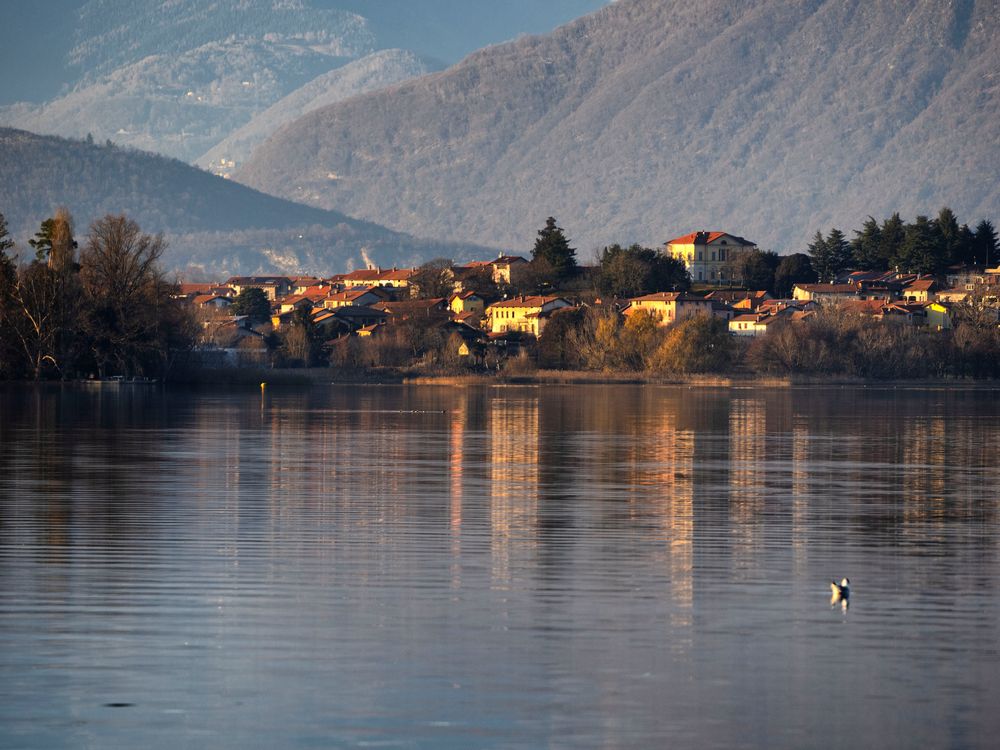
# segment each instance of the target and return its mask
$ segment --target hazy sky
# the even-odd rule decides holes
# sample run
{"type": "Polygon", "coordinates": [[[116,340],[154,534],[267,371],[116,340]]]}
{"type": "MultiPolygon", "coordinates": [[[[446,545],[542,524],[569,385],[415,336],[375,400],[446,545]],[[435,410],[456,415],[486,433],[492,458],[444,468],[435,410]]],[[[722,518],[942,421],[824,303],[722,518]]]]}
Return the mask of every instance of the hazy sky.
{"type": "MultiPolygon", "coordinates": [[[[559,25],[605,5],[608,0],[304,0],[309,6],[350,10],[368,17],[381,47],[403,47],[450,64],[482,46],[514,38],[523,33],[544,33],[559,25]]],[[[17,101],[45,101],[55,96],[67,84],[69,76],[65,66],[65,53],[72,45],[76,14],[86,0],[1,0],[3,21],[0,25],[0,95],[0,105],[17,101]]],[[[107,5],[117,1],[126,10],[130,5],[128,0],[104,0],[107,5]]]]}

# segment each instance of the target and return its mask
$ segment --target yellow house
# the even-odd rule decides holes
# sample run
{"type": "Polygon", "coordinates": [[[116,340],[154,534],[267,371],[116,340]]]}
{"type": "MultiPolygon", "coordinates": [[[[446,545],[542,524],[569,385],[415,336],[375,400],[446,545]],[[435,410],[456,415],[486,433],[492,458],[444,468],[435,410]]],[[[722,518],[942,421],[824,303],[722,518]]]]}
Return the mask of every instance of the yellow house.
{"type": "Polygon", "coordinates": [[[693,281],[718,284],[742,280],[735,277],[736,262],[740,256],[757,249],[756,244],[741,237],[718,231],[697,231],[671,240],[666,243],[667,254],[676,259],[684,262],[693,281]]]}
{"type": "Polygon", "coordinates": [[[700,314],[709,316],[713,315],[713,300],[682,292],[661,292],[630,299],[630,306],[623,312],[626,316],[640,310],[648,311],[657,317],[662,325],[666,326],[676,321],[700,314]]]}
{"type": "Polygon", "coordinates": [[[459,315],[465,313],[473,313],[481,316],[485,310],[485,303],[483,298],[471,291],[453,294],[449,301],[449,307],[454,314],[459,315]]]}
{"type": "Polygon", "coordinates": [[[951,309],[949,305],[939,302],[933,302],[925,305],[926,317],[926,323],[931,329],[938,330],[948,330],[952,329],[951,309]]]}
{"type": "Polygon", "coordinates": [[[520,296],[491,305],[486,310],[488,329],[493,333],[501,333],[513,331],[525,332],[540,336],[549,316],[556,310],[572,306],[570,302],[558,296],[520,296]]]}

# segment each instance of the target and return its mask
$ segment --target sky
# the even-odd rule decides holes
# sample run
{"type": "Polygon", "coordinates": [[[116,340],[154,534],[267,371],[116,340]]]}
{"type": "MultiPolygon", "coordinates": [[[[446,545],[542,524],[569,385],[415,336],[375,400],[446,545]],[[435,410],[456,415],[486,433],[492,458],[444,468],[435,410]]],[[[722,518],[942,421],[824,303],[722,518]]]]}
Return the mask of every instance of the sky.
{"type": "MultiPolygon", "coordinates": [[[[401,47],[449,64],[484,46],[508,40],[525,33],[543,33],[606,4],[608,0],[303,0],[308,4],[323,8],[340,8],[367,16],[382,48],[401,47]]],[[[43,102],[55,97],[68,85],[64,54],[72,45],[76,13],[86,0],[0,0],[0,67],[5,73],[0,79],[0,105],[20,101],[43,102]]],[[[118,1],[125,8],[129,7],[128,0],[104,0],[109,3],[118,1]]]]}

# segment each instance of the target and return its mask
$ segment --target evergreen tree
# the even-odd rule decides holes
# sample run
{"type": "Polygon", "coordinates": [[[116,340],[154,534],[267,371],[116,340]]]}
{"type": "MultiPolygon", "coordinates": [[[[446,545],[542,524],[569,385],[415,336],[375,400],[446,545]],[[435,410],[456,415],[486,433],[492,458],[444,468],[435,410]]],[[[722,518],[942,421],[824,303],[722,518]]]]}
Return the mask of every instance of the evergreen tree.
{"type": "Polygon", "coordinates": [[[739,261],[738,272],[744,286],[752,290],[765,290],[773,293],[776,269],[781,264],[781,257],[773,251],[764,251],[756,250],[742,255],[739,261]]]}
{"type": "Polygon", "coordinates": [[[891,217],[883,221],[880,234],[880,255],[884,260],[886,269],[890,268],[894,261],[900,253],[905,237],[905,224],[898,213],[893,213],[891,217]]]}
{"type": "Polygon", "coordinates": [[[794,284],[809,283],[817,282],[817,276],[808,255],[800,252],[783,257],[774,274],[774,292],[780,298],[791,298],[794,284]]]}
{"type": "Polygon", "coordinates": [[[849,268],[852,258],[851,248],[843,234],[839,229],[834,228],[825,239],[818,230],[809,248],[812,265],[820,281],[831,284],[839,273],[849,268]]]}
{"type": "Polygon", "coordinates": [[[234,316],[247,316],[254,322],[262,322],[270,319],[271,309],[270,304],[263,290],[255,287],[243,289],[235,299],[231,307],[231,311],[234,316]]]}
{"type": "Polygon", "coordinates": [[[938,254],[941,260],[941,269],[959,260],[960,250],[960,227],[953,211],[947,207],[942,207],[934,223],[938,241],[938,254]]]}
{"type": "Polygon", "coordinates": [[[941,254],[941,245],[939,236],[934,223],[926,216],[921,215],[917,217],[914,223],[907,225],[904,240],[899,252],[894,260],[894,264],[900,272],[909,273],[932,274],[937,272],[947,265],[947,261],[941,254]]]}
{"type": "Polygon", "coordinates": [[[956,262],[963,264],[975,264],[976,235],[971,228],[966,224],[962,224],[959,229],[959,233],[956,262]]]}
{"type": "Polygon", "coordinates": [[[548,217],[545,227],[539,231],[532,253],[533,260],[544,260],[552,270],[556,280],[564,279],[572,275],[576,269],[575,249],[571,248],[562,228],[558,227],[554,217],[548,217]]]}
{"type": "Polygon", "coordinates": [[[15,243],[9,235],[5,217],[0,213],[0,380],[10,377],[15,374],[14,355],[14,341],[12,337],[12,296],[16,283],[16,269],[13,259],[7,255],[7,251],[13,248],[15,243]]]}
{"type": "Polygon", "coordinates": [[[982,263],[987,266],[1000,263],[1000,254],[998,254],[998,242],[997,233],[992,223],[988,219],[984,219],[976,225],[974,240],[974,252],[975,262],[982,263]]]}
{"type": "Polygon", "coordinates": [[[888,259],[882,256],[882,233],[878,223],[873,217],[869,216],[863,225],[861,230],[855,230],[855,236],[851,243],[853,259],[853,265],[860,270],[872,271],[879,270],[887,270],[888,264],[888,259]]]}

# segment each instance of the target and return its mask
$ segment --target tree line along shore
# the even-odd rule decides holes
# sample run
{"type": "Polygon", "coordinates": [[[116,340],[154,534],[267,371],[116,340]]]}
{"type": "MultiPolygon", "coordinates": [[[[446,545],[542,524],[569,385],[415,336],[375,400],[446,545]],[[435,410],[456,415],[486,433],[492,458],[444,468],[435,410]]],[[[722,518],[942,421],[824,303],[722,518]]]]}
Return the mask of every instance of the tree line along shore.
{"type": "Polygon", "coordinates": [[[585,373],[573,377],[647,380],[704,377],[919,379],[996,378],[1000,375],[1000,274],[996,231],[987,219],[970,228],[945,207],[934,217],[867,219],[851,240],[839,229],[818,233],[803,252],[782,256],[728,232],[692,232],[655,249],[632,244],[605,246],[589,266],[581,265],[563,229],[550,216],[527,257],[513,254],[461,264],[441,258],[410,269],[367,268],[326,277],[252,276],[204,284],[170,279],[159,265],[166,245],[123,214],[95,219],[79,241],[69,212],[60,208],[23,248],[14,244],[0,213],[0,380],[152,379],[165,380],[240,379],[239,373],[328,368],[332,379],[358,379],[484,376],[545,381],[560,372],[585,373]]]}

